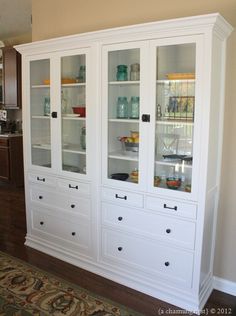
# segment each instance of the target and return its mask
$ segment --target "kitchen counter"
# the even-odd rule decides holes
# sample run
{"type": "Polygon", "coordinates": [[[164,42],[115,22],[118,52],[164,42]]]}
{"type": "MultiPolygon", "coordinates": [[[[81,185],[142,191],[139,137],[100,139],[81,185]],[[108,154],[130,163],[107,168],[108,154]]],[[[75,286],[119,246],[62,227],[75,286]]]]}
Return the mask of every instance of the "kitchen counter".
{"type": "Polygon", "coordinates": [[[8,133],[6,134],[0,134],[0,138],[3,138],[1,137],[6,138],[19,137],[23,135],[19,133],[8,133]]]}

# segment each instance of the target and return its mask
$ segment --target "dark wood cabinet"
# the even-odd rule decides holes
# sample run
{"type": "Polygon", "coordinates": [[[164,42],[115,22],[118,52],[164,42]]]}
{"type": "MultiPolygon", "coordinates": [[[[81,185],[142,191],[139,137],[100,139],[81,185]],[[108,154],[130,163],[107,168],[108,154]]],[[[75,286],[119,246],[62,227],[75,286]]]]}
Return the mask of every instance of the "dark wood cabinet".
{"type": "Polygon", "coordinates": [[[15,137],[0,137],[0,180],[14,185],[15,186],[22,186],[24,182],[23,180],[24,176],[23,167],[23,151],[22,136],[15,137]]]}
{"type": "Polygon", "coordinates": [[[21,108],[21,55],[12,47],[2,47],[3,57],[3,104],[6,109],[17,109],[21,108]]]}

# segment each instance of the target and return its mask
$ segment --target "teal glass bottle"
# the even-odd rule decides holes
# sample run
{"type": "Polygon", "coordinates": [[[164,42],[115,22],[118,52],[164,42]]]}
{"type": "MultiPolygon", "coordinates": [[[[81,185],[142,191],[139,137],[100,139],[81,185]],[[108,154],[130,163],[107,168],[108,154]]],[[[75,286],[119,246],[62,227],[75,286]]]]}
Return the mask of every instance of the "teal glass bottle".
{"type": "Polygon", "coordinates": [[[137,96],[132,96],[130,101],[130,105],[129,118],[134,119],[139,119],[139,97],[137,96]]]}
{"type": "Polygon", "coordinates": [[[124,118],[128,118],[128,104],[127,97],[118,97],[117,104],[117,118],[124,119],[124,118]]]}

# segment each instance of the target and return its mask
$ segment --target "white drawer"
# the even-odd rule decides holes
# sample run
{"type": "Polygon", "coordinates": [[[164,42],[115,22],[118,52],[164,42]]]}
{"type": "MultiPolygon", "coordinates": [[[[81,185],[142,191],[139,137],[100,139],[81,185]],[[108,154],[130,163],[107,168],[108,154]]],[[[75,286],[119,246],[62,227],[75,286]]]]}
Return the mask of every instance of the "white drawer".
{"type": "Polygon", "coordinates": [[[157,198],[158,197],[147,196],[146,205],[147,208],[151,210],[158,211],[166,213],[164,214],[179,216],[194,219],[196,219],[197,213],[197,206],[193,204],[190,204],[182,202],[165,199],[157,198]]]}
{"type": "Polygon", "coordinates": [[[102,196],[103,200],[106,200],[122,204],[123,205],[128,205],[138,207],[143,207],[143,196],[140,194],[133,193],[131,192],[123,191],[115,189],[107,188],[103,188],[102,191],[102,196]]]}
{"type": "Polygon", "coordinates": [[[52,187],[56,187],[56,178],[50,176],[39,174],[30,173],[29,175],[28,173],[28,180],[31,182],[35,183],[52,187]]]}
{"type": "Polygon", "coordinates": [[[173,244],[188,248],[189,249],[194,249],[195,239],[195,223],[182,220],[165,216],[163,216],[151,213],[136,209],[126,208],[120,206],[103,203],[102,208],[102,220],[104,225],[112,226],[115,228],[123,229],[151,237],[160,239],[165,242],[169,242],[173,244]]]}
{"type": "Polygon", "coordinates": [[[90,193],[90,186],[88,183],[84,183],[76,181],[70,180],[64,180],[60,179],[59,181],[58,179],[58,185],[59,189],[60,189],[66,192],[67,193],[76,194],[89,195],[90,193]]]}
{"type": "Polygon", "coordinates": [[[160,245],[156,241],[152,241],[144,238],[139,238],[126,234],[104,229],[103,231],[102,252],[103,258],[110,263],[118,262],[119,264],[123,264],[132,269],[132,272],[137,272],[141,278],[142,276],[141,270],[146,274],[149,274],[152,279],[155,277],[158,279],[162,278],[184,286],[191,287],[192,283],[193,259],[193,254],[188,252],[160,245]]]}
{"type": "Polygon", "coordinates": [[[55,208],[59,208],[63,210],[72,211],[81,215],[85,216],[89,218],[90,216],[90,200],[85,198],[70,196],[63,195],[58,193],[43,189],[36,186],[32,186],[30,190],[31,196],[31,201],[39,203],[48,207],[55,208]]]}
{"type": "Polygon", "coordinates": [[[90,229],[89,222],[84,220],[79,219],[73,222],[60,218],[61,217],[52,216],[43,211],[39,211],[33,208],[32,213],[32,223],[33,233],[40,237],[45,238],[45,232],[47,235],[47,240],[57,243],[61,247],[70,247],[67,249],[77,250],[80,248],[85,250],[90,248],[91,244],[90,229]]]}

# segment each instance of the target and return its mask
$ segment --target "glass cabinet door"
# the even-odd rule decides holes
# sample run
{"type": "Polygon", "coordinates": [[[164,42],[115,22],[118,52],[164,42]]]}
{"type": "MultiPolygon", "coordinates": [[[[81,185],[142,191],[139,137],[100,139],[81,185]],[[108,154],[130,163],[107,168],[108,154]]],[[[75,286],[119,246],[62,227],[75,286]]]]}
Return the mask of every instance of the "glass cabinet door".
{"type": "Polygon", "coordinates": [[[108,58],[106,87],[107,111],[107,151],[105,159],[107,161],[106,168],[107,178],[116,180],[130,182],[135,184],[139,183],[139,142],[140,126],[139,122],[140,114],[140,77],[142,70],[140,67],[140,48],[130,48],[128,49],[112,50],[108,51],[107,59],[108,58]]]}
{"type": "Polygon", "coordinates": [[[156,91],[155,114],[155,145],[154,174],[153,185],[167,190],[175,190],[187,192],[191,192],[192,188],[193,145],[194,135],[195,92],[196,44],[194,43],[181,44],[156,47],[156,91]]]}
{"type": "Polygon", "coordinates": [[[86,54],[81,54],[79,55],[67,56],[61,57],[61,124],[62,132],[61,136],[62,142],[62,170],[75,173],[86,174],[86,54]]]}
{"type": "Polygon", "coordinates": [[[48,168],[51,168],[51,134],[50,111],[50,59],[44,59],[40,60],[30,61],[30,107],[31,129],[31,160],[32,165],[40,166],[48,168]]]}

